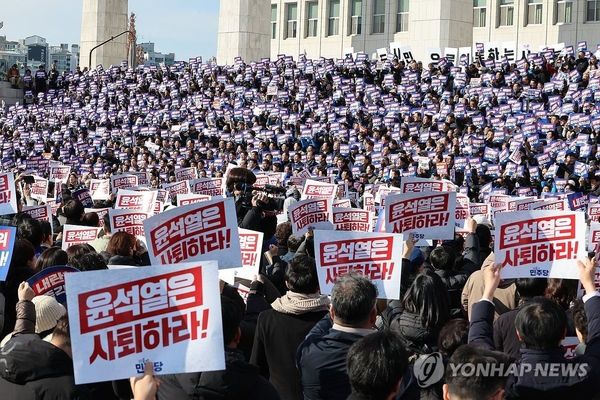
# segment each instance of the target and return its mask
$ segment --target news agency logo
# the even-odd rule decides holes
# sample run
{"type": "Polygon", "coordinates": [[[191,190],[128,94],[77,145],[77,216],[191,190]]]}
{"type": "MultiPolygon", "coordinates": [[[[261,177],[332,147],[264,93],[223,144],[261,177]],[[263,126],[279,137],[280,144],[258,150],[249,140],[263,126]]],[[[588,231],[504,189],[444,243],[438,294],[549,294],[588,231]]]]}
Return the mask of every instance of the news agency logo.
{"type": "Polygon", "coordinates": [[[437,352],[420,356],[415,362],[413,369],[414,375],[420,388],[426,388],[440,381],[443,377],[445,369],[442,355],[437,352]]]}
{"type": "Polygon", "coordinates": [[[553,378],[574,377],[583,378],[587,376],[590,371],[590,366],[586,363],[538,363],[534,364],[522,363],[513,363],[509,364],[499,363],[488,363],[484,364],[480,363],[461,363],[457,364],[449,363],[448,366],[450,375],[454,377],[459,376],[468,378],[471,377],[500,377],[504,378],[513,377],[530,376],[548,378],[553,378]]]}

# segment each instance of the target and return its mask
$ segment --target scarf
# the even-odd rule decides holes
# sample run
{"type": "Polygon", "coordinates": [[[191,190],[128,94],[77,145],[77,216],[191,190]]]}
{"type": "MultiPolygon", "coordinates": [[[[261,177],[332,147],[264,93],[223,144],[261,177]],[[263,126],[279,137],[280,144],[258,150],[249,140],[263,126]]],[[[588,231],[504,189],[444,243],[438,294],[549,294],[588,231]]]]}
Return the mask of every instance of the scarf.
{"type": "Polygon", "coordinates": [[[330,302],[328,296],[317,294],[308,294],[296,293],[288,290],[287,293],[274,301],[271,305],[274,310],[286,314],[290,314],[297,315],[304,314],[309,312],[328,311],[330,302]]]}

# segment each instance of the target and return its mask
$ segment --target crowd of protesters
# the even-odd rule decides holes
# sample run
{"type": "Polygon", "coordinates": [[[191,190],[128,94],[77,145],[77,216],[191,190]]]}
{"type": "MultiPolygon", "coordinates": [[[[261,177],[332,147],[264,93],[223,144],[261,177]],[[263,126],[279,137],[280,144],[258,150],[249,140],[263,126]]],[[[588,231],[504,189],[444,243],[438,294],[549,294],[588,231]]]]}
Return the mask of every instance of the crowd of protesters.
{"type": "MultiPolygon", "coordinates": [[[[240,226],[263,232],[265,257],[245,303],[233,286],[221,283],[221,301],[226,370],[199,373],[135,377],[129,380],[75,386],[67,309],[50,296],[36,296],[24,281],[45,268],[65,264],[83,271],[106,269],[108,265],[149,265],[147,249],[132,234],[111,231],[108,222],[95,242],[59,250],[63,224],[100,226],[99,218],[71,195],[90,181],[133,171],[148,171],[152,188],[174,181],[176,168],[194,167],[202,177],[221,177],[232,162],[239,177],[251,182],[253,174],[279,172],[279,184],[286,189],[286,207],[297,199],[297,191],[286,183],[306,171],[315,176],[332,176],[342,188],[337,196],[349,198],[354,207],[362,207],[364,193],[376,193],[380,186],[397,186],[405,175],[451,180],[476,203],[492,192],[523,196],[578,192],[592,196],[600,195],[597,147],[600,136],[600,76],[595,55],[583,50],[576,55],[547,51],[513,62],[485,58],[466,65],[445,62],[424,66],[414,61],[370,61],[361,55],[339,60],[279,60],[221,66],[196,60],[167,67],[114,67],[66,74],[33,96],[31,104],[0,110],[1,169],[17,175],[19,207],[32,204],[24,174],[46,175],[49,159],[71,166],[72,176],[55,194],[59,207],[51,225],[33,219],[22,213],[3,217],[3,225],[16,225],[18,234],[8,275],[1,288],[0,397],[10,399],[495,399],[600,399],[600,295],[594,287],[595,260],[581,260],[578,266],[585,297],[577,299],[577,281],[539,278],[501,281],[492,250],[491,222],[487,218],[468,219],[466,236],[417,248],[412,237],[405,237],[400,301],[378,300],[377,288],[364,276],[349,274],[338,278],[330,297],[320,294],[312,232],[293,236],[291,225],[263,208],[267,195],[255,194],[250,203],[238,207],[240,226]],[[453,367],[469,364],[494,366],[533,365],[535,370],[518,373],[466,374],[453,367]],[[576,366],[578,374],[536,375],[535,365],[576,366]],[[578,336],[577,357],[566,360],[561,344],[566,336],[578,336]]],[[[240,188],[228,184],[228,194],[240,198],[240,188]]],[[[112,206],[110,200],[96,206],[112,206]]]]}

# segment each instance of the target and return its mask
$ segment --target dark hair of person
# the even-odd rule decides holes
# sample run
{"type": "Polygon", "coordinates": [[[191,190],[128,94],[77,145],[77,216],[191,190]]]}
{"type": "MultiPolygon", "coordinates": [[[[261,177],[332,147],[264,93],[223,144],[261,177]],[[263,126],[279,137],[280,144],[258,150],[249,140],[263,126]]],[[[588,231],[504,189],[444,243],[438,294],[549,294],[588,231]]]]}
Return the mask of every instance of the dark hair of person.
{"type": "MultiPolygon", "coordinates": [[[[504,389],[506,382],[506,375],[502,368],[490,368],[491,371],[498,371],[498,374],[482,374],[474,373],[467,375],[461,375],[462,367],[457,370],[447,367],[445,375],[445,381],[448,386],[448,390],[450,394],[450,398],[454,398],[466,400],[471,400],[488,399],[499,391],[504,389]]],[[[502,364],[505,368],[509,368],[509,359],[505,354],[470,345],[464,345],[456,349],[449,361],[454,365],[474,365],[475,367],[485,365],[495,365],[502,364]]]]}
{"type": "Polygon", "coordinates": [[[412,284],[405,295],[402,303],[405,310],[411,313],[421,316],[421,322],[423,326],[429,329],[439,329],[449,320],[449,302],[446,288],[438,275],[431,271],[427,270],[416,276],[412,284]]]}
{"type": "Polygon", "coordinates": [[[572,309],[573,322],[575,327],[580,333],[585,341],[587,340],[588,330],[588,322],[586,312],[585,314],[584,304],[582,300],[579,299],[574,302],[572,309]]]}
{"type": "Polygon", "coordinates": [[[37,248],[41,245],[43,238],[43,230],[39,221],[30,217],[21,219],[17,226],[17,237],[22,239],[27,240],[35,247],[33,248],[37,248]]]}
{"type": "Polygon", "coordinates": [[[61,249],[57,247],[50,247],[42,252],[38,258],[36,262],[36,270],[39,271],[54,266],[58,266],[67,265],[69,260],[66,252],[61,249]]]}
{"type": "Polygon", "coordinates": [[[82,225],[92,227],[99,227],[99,221],[100,221],[97,213],[93,212],[87,212],[82,216],[81,223],[82,225]]]}
{"type": "Polygon", "coordinates": [[[304,237],[302,236],[290,235],[287,241],[287,247],[290,252],[296,252],[302,243],[304,239],[304,237]]]}
{"type": "Polygon", "coordinates": [[[88,244],[77,244],[69,247],[66,251],[68,258],[68,264],[73,267],[78,268],[80,258],[87,254],[94,253],[96,252],[92,246],[88,244]]]}
{"type": "Polygon", "coordinates": [[[253,185],[256,181],[256,177],[254,173],[246,168],[237,167],[231,169],[226,180],[226,187],[229,192],[233,192],[235,184],[241,183],[249,185],[253,185]]]}
{"type": "Polygon", "coordinates": [[[42,242],[44,242],[49,239],[52,235],[52,226],[50,222],[48,221],[40,221],[40,225],[42,230],[42,242]]]}
{"type": "Polygon", "coordinates": [[[565,310],[569,308],[571,303],[576,297],[577,284],[577,280],[573,280],[561,279],[550,278],[545,292],[545,297],[550,299],[554,301],[558,304],[565,310]]]}
{"type": "Polygon", "coordinates": [[[383,330],[366,336],[354,343],[350,348],[347,355],[347,371],[353,393],[358,394],[361,399],[370,399],[374,400],[385,399],[394,391],[408,367],[408,354],[397,335],[393,331],[383,330]]]}
{"type": "Polygon", "coordinates": [[[336,318],[347,325],[358,325],[366,322],[376,303],[378,293],[377,289],[373,283],[362,275],[356,274],[347,274],[338,278],[332,290],[331,297],[332,307],[336,318]]]}
{"type": "Polygon", "coordinates": [[[544,294],[548,285],[548,280],[541,278],[519,278],[515,280],[516,291],[521,298],[531,298],[540,296],[544,296],[544,294]]]}
{"type": "Polygon", "coordinates": [[[67,220],[67,224],[76,224],[81,223],[82,218],[85,212],[85,209],[83,205],[80,201],[73,199],[67,201],[63,207],[63,214],[67,220]]]}
{"type": "Polygon", "coordinates": [[[283,247],[287,246],[288,240],[289,238],[292,234],[292,227],[290,222],[284,222],[279,224],[278,224],[276,229],[275,236],[278,246],[283,246],[283,247]]]}
{"type": "Polygon", "coordinates": [[[441,354],[445,357],[450,357],[458,347],[468,343],[469,321],[459,318],[457,319],[452,319],[445,324],[440,331],[438,338],[438,347],[441,354]]]}
{"type": "Polygon", "coordinates": [[[288,266],[285,272],[285,280],[289,287],[289,290],[296,293],[309,294],[315,294],[319,289],[318,281],[315,263],[314,259],[300,254],[295,256],[288,266]]]}
{"type": "Polygon", "coordinates": [[[20,239],[16,239],[14,245],[13,251],[13,255],[11,261],[9,271],[13,269],[26,267],[29,262],[34,259],[35,255],[35,249],[32,244],[28,240],[20,239]]]}
{"type": "Polygon", "coordinates": [[[223,334],[224,344],[226,346],[233,341],[243,318],[243,311],[235,301],[228,297],[221,295],[221,308],[222,314],[223,334]]]}
{"type": "Polygon", "coordinates": [[[108,213],[106,213],[103,217],[103,228],[102,228],[105,234],[107,233],[109,234],[111,233],[110,222],[110,217],[108,213]]]}
{"type": "Polygon", "coordinates": [[[456,252],[449,246],[443,245],[435,248],[431,251],[430,256],[430,260],[431,264],[435,269],[442,270],[451,270],[454,268],[456,257],[456,252]]]}
{"type": "Polygon", "coordinates": [[[89,252],[91,253],[84,254],[80,257],[73,259],[71,265],[81,271],[85,271],[104,270],[108,269],[105,259],[99,254],[95,252],[89,252]]]}
{"type": "Polygon", "coordinates": [[[56,325],[53,331],[53,338],[61,339],[66,346],[71,346],[71,341],[69,327],[69,321],[68,316],[69,315],[65,314],[58,320],[56,325]]]}
{"type": "Polygon", "coordinates": [[[479,242],[480,248],[489,248],[490,245],[492,241],[492,237],[490,228],[486,225],[480,224],[478,224],[476,230],[476,234],[479,239],[479,242]]]}
{"type": "Polygon", "coordinates": [[[308,236],[305,240],[305,247],[307,255],[314,259],[315,257],[314,238],[314,236],[308,236]]]}
{"type": "Polygon", "coordinates": [[[554,301],[546,298],[538,297],[522,307],[517,314],[515,321],[515,326],[522,340],[527,348],[533,350],[546,350],[558,347],[564,336],[567,325],[567,318],[564,310],[554,301]]]}
{"type": "Polygon", "coordinates": [[[137,240],[132,234],[125,232],[117,232],[112,235],[107,245],[106,252],[112,256],[118,255],[128,257],[132,256],[132,252],[134,252],[137,244],[137,240]]]}

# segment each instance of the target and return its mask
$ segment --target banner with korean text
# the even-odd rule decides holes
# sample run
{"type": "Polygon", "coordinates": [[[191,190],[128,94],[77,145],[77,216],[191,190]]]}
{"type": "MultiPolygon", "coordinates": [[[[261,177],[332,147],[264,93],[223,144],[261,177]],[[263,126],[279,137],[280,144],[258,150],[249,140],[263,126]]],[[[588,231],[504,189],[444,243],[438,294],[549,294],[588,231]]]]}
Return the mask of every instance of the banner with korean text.
{"type": "Polygon", "coordinates": [[[505,279],[531,277],[574,279],[578,279],[577,259],[586,256],[585,236],[586,230],[584,214],[580,212],[572,212],[566,211],[558,214],[552,211],[518,211],[520,212],[500,213],[496,214],[496,239],[494,243],[494,251],[497,263],[502,264],[501,277],[505,279]]]}
{"type": "Polygon", "coordinates": [[[66,304],[65,275],[66,274],[74,272],[79,273],[80,271],[73,267],[61,265],[62,266],[53,266],[42,270],[27,280],[30,286],[36,295],[36,296],[43,295],[54,297],[61,304],[66,304]]]}
{"type": "Polygon", "coordinates": [[[308,199],[321,198],[333,199],[335,197],[337,190],[337,185],[324,182],[316,181],[311,179],[307,179],[304,185],[301,197],[302,200],[308,199]]]}
{"type": "Polygon", "coordinates": [[[188,261],[217,260],[220,268],[233,268],[242,266],[242,261],[234,198],[224,198],[192,204],[185,206],[174,208],[145,220],[144,227],[151,264],[170,264],[188,261]]]}
{"type": "Polygon", "coordinates": [[[14,179],[14,175],[11,173],[4,173],[0,175],[0,215],[14,214],[18,212],[16,194],[16,189],[14,179]]]}
{"type": "Polygon", "coordinates": [[[314,237],[317,269],[321,293],[329,295],[338,277],[351,272],[357,272],[368,278],[378,289],[380,298],[393,299],[400,299],[400,285],[402,254],[403,244],[401,235],[382,233],[374,233],[335,231],[323,231],[317,230],[314,237]]]}
{"type": "Polygon", "coordinates": [[[250,281],[254,280],[256,275],[258,275],[262,252],[263,238],[264,234],[261,232],[239,228],[239,237],[242,261],[242,266],[238,268],[231,268],[219,271],[220,278],[233,285],[235,284],[235,278],[237,277],[250,280],[250,281]]]}
{"type": "Polygon", "coordinates": [[[318,198],[316,199],[309,199],[300,201],[292,205],[289,209],[290,220],[292,225],[293,235],[302,235],[307,232],[309,228],[327,230],[333,229],[332,218],[332,199],[318,198]]]}
{"type": "Polygon", "coordinates": [[[368,211],[356,208],[351,208],[333,207],[333,219],[334,229],[340,231],[370,232],[374,229],[372,229],[373,218],[372,213],[368,211]]]}
{"type": "Polygon", "coordinates": [[[141,211],[149,214],[153,214],[156,201],[157,201],[157,191],[145,191],[123,190],[119,190],[117,194],[114,209],[124,209],[141,211]]]}
{"type": "Polygon", "coordinates": [[[69,225],[67,224],[63,226],[62,239],[62,250],[66,250],[70,247],[77,244],[88,244],[92,242],[96,239],[99,232],[101,228],[95,227],[91,227],[75,225],[69,225]]]}
{"type": "Polygon", "coordinates": [[[136,238],[145,242],[145,236],[143,223],[148,217],[147,213],[140,211],[124,209],[108,209],[111,233],[122,232],[126,232],[136,236],[136,238]]]}
{"type": "Polygon", "coordinates": [[[193,263],[113,270],[92,271],[65,275],[75,379],[77,384],[123,379],[143,373],[146,359],[152,360],[155,373],[164,374],[185,373],[225,369],[217,262],[213,260],[193,263]]]}
{"type": "Polygon", "coordinates": [[[412,233],[416,239],[438,239],[442,240],[454,238],[456,202],[456,192],[426,192],[424,193],[406,193],[389,195],[386,201],[385,216],[385,227],[387,233],[400,233],[405,234],[412,233]]]}
{"type": "Polygon", "coordinates": [[[12,259],[14,244],[16,237],[17,229],[16,227],[0,226],[0,281],[5,281],[7,276],[10,265],[12,259]]]}

